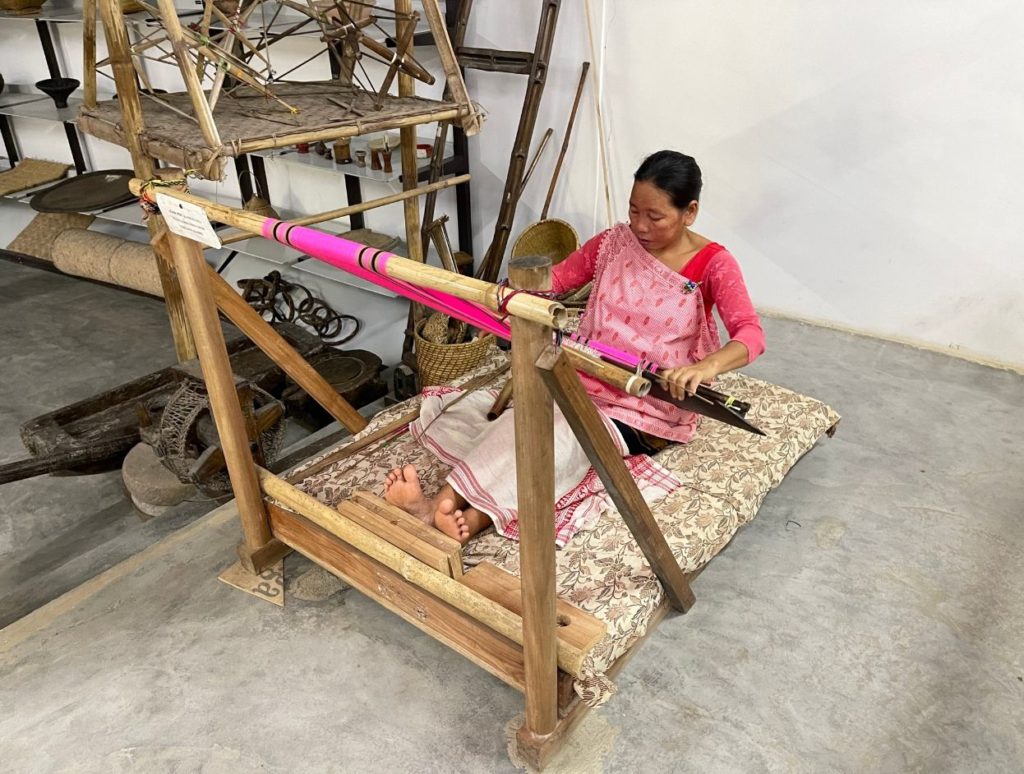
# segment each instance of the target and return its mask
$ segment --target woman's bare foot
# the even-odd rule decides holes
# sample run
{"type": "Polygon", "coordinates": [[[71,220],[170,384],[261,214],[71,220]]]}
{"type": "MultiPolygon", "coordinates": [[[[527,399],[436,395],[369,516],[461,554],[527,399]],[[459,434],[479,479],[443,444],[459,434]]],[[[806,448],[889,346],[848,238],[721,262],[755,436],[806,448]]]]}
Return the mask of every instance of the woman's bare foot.
{"type": "Polygon", "coordinates": [[[468,541],[471,534],[462,510],[456,508],[454,500],[447,498],[438,500],[436,509],[433,514],[433,526],[440,531],[464,544],[468,541]]]}
{"type": "Polygon", "coordinates": [[[385,485],[385,500],[390,503],[415,516],[430,526],[434,524],[434,512],[431,501],[425,498],[414,466],[406,465],[402,468],[396,468],[387,475],[385,485]]]}

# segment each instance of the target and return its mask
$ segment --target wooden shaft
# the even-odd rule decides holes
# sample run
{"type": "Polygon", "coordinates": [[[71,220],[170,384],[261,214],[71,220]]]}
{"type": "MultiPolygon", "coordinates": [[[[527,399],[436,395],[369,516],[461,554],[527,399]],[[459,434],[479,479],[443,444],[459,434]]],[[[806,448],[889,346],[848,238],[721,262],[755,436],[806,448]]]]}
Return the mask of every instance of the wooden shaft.
{"type": "Polygon", "coordinates": [[[211,291],[217,308],[335,419],[353,433],[361,431],[369,423],[354,408],[251,307],[231,287],[215,270],[204,263],[211,291]]]}
{"type": "Polygon", "coordinates": [[[554,398],[602,481],[611,498],[654,572],[661,582],[674,609],[685,612],[694,604],[695,599],[687,577],[681,570],[650,509],[625,465],[601,418],[562,349],[548,345],[536,361],[537,368],[544,383],[554,398]]]}
{"type": "MultiPolygon", "coordinates": [[[[557,691],[555,565],[553,403],[534,367],[537,358],[551,342],[552,332],[549,328],[523,319],[512,318],[512,378],[517,405],[514,417],[523,619],[524,661],[526,685],[526,729],[536,738],[551,734],[557,722],[557,691]]],[[[509,267],[510,284],[515,288],[530,290],[549,290],[551,261],[546,257],[525,257],[512,260],[509,267]]]]}
{"type": "Polygon", "coordinates": [[[84,109],[92,109],[96,107],[97,99],[96,60],[96,0],[83,0],[83,47],[84,109]]]}
{"type": "Polygon", "coordinates": [[[552,176],[540,218],[543,222],[547,218],[556,186],[557,181],[568,147],[586,80],[590,66],[590,62],[584,62],[582,68],[577,89],[560,150],[552,176]]]}
{"type": "Polygon", "coordinates": [[[502,388],[491,407],[488,411],[486,416],[489,421],[494,421],[503,413],[512,399],[513,389],[513,380],[509,379],[502,388]]]}
{"type": "Polygon", "coordinates": [[[250,449],[245,420],[239,401],[232,371],[213,297],[207,280],[208,270],[201,244],[169,232],[166,238],[171,250],[180,280],[186,309],[193,329],[201,368],[209,395],[210,404],[240,516],[244,535],[245,547],[252,552],[270,543],[272,537],[250,449]]]}
{"type": "MultiPolygon", "coordinates": [[[[437,0],[422,0],[422,5],[446,79],[446,89],[452,100],[464,105],[472,104],[450,39],[437,0]]],[[[480,131],[481,125],[479,116],[474,109],[462,118],[460,125],[466,136],[472,136],[480,131]]],[[[464,3],[472,0],[463,0],[464,3]]]]}
{"type": "MultiPolygon", "coordinates": [[[[500,311],[500,300],[510,295],[502,288],[492,283],[452,273],[436,267],[391,255],[383,273],[392,278],[406,281],[424,287],[443,291],[453,296],[478,303],[493,311],[500,311]]],[[[263,224],[269,219],[253,213],[210,202],[200,197],[171,188],[163,188],[160,193],[200,206],[211,220],[234,226],[261,237],[263,224]]],[[[518,294],[509,298],[506,310],[509,314],[560,329],[564,327],[568,316],[565,309],[560,303],[528,294],[518,294]]],[[[143,195],[143,181],[135,179],[130,182],[131,191],[137,195],[143,195]]]]}
{"type": "MultiPolygon", "coordinates": [[[[311,225],[358,213],[364,212],[390,204],[414,198],[461,184],[470,180],[470,174],[445,179],[432,184],[404,191],[358,204],[344,207],[329,211],[286,221],[289,223],[297,225],[311,225]]],[[[251,233],[233,233],[221,237],[222,244],[229,244],[246,239],[251,238],[251,233]]]]}
{"type": "Polygon", "coordinates": [[[168,38],[175,53],[179,69],[183,79],[205,142],[209,146],[215,149],[220,147],[222,143],[199,78],[190,63],[189,51],[173,0],[158,0],[161,21],[167,33],[168,38]]]}
{"type": "MultiPolygon", "coordinates": [[[[264,469],[257,469],[260,484],[266,495],[399,574],[405,579],[484,624],[523,647],[527,654],[529,646],[525,641],[523,618],[460,582],[428,566],[337,511],[264,469]]],[[[570,674],[579,676],[586,653],[563,640],[557,640],[557,665],[570,674]]],[[[556,625],[554,607],[552,603],[551,628],[553,638],[556,625]]],[[[552,533],[548,541],[554,546],[552,533]]]]}

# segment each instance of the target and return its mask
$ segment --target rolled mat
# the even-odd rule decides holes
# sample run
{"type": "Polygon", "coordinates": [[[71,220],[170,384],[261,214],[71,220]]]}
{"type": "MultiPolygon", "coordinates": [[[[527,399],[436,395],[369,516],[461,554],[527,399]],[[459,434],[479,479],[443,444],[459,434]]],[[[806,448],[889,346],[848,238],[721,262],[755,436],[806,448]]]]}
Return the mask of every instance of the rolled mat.
{"type": "Polygon", "coordinates": [[[52,252],[55,266],[65,273],[102,281],[162,297],[162,291],[154,253],[150,245],[121,239],[97,232],[80,229],[69,229],[58,236],[53,245],[52,252]]]}
{"type": "Polygon", "coordinates": [[[54,241],[63,232],[70,229],[86,229],[96,217],[92,215],[65,213],[40,213],[16,236],[7,249],[14,252],[46,260],[52,261],[52,249],[54,241]]]}
{"type": "Polygon", "coordinates": [[[124,240],[111,256],[109,268],[112,281],[116,284],[163,298],[163,292],[158,269],[156,256],[151,245],[124,240]]]}

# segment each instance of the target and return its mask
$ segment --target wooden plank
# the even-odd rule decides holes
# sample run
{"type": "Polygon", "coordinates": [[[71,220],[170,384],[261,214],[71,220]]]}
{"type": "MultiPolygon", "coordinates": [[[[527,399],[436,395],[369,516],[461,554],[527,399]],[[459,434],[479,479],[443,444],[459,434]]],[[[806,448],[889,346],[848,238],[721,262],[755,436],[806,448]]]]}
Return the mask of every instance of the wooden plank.
{"type": "MultiPolygon", "coordinates": [[[[339,513],[367,529],[401,550],[435,570],[451,577],[451,570],[448,554],[414,535],[407,527],[407,522],[397,517],[381,514],[355,501],[342,501],[336,506],[339,513]]],[[[414,516],[400,512],[409,519],[417,521],[414,516]]]]}
{"type": "Polygon", "coordinates": [[[537,370],[567,420],[652,569],[660,580],[674,608],[685,612],[696,602],[687,578],[680,568],[647,504],[623,461],[595,407],[562,349],[548,345],[537,360],[537,370]]]}
{"type": "MultiPolygon", "coordinates": [[[[272,538],[250,449],[245,420],[240,404],[231,367],[214,301],[207,282],[207,269],[202,246],[197,242],[168,232],[167,237],[180,281],[187,314],[191,324],[212,412],[241,519],[249,562],[246,568],[256,572],[251,556],[265,547],[272,538]]],[[[239,555],[245,565],[247,557],[244,552],[239,555]]]]}
{"type": "MultiPolygon", "coordinates": [[[[518,578],[495,565],[485,562],[467,571],[461,580],[464,584],[505,607],[518,615],[522,615],[522,602],[521,585],[518,578]]],[[[556,602],[557,637],[567,642],[585,654],[589,652],[606,634],[606,625],[594,616],[559,598],[556,602]]]]}
{"type": "Polygon", "coordinates": [[[416,408],[400,416],[388,424],[361,438],[337,449],[329,454],[323,459],[307,468],[289,476],[285,480],[289,483],[294,484],[311,477],[334,464],[361,451],[377,442],[403,431],[405,427],[419,416],[420,408],[416,408]]]}
{"type": "MultiPolygon", "coordinates": [[[[393,570],[408,582],[424,590],[518,644],[522,644],[524,638],[522,618],[458,581],[427,566],[313,497],[301,491],[263,468],[257,471],[265,495],[283,506],[297,513],[366,555],[393,570]]],[[[566,642],[555,640],[557,644],[558,667],[571,674],[580,675],[584,654],[566,642]]],[[[552,604],[552,614],[549,627],[553,640],[556,626],[552,604]]]]}
{"type": "Polygon", "coordinates": [[[217,307],[269,357],[337,421],[354,433],[361,431],[369,423],[346,400],[253,309],[242,298],[212,267],[207,266],[206,272],[217,307]]]}
{"type": "Polygon", "coordinates": [[[350,499],[367,510],[374,512],[379,517],[405,531],[419,542],[427,545],[445,557],[449,569],[448,574],[457,579],[463,576],[463,568],[461,550],[462,546],[459,542],[370,492],[362,490],[354,490],[350,499]]]}
{"type": "Polygon", "coordinates": [[[402,576],[292,511],[268,503],[272,527],[276,537],[430,636],[451,648],[515,689],[524,691],[524,677],[521,647],[477,620],[405,580],[402,576]]]}
{"type": "MultiPolygon", "coordinates": [[[[533,364],[552,339],[552,328],[517,317],[511,320],[512,338],[512,377],[517,406],[514,415],[516,468],[522,587],[522,612],[526,681],[526,726],[528,733],[540,738],[551,733],[557,721],[557,649],[555,599],[554,450],[552,397],[546,390],[533,364]]],[[[517,289],[548,291],[551,286],[549,257],[524,257],[511,260],[509,267],[510,286],[517,289]]]]}

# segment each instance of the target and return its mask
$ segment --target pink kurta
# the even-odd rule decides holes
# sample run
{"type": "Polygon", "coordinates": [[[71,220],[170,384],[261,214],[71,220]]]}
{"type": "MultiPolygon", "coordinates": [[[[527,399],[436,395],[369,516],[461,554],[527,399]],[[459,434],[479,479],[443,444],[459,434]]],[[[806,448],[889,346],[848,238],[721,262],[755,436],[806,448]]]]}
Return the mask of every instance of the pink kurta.
{"type": "MultiPolygon", "coordinates": [[[[722,246],[712,243],[695,255],[681,274],[673,271],[645,250],[626,224],[619,224],[590,241],[553,270],[553,289],[558,292],[577,287],[593,278],[594,287],[580,326],[580,333],[668,368],[699,361],[721,347],[711,311],[715,301],[731,338],[745,344],[751,361],[764,351],[764,335],[735,260],[722,246]],[[690,266],[702,273],[697,279],[686,276],[690,266]]],[[[699,423],[699,416],[656,398],[637,398],[581,373],[585,387],[602,413],[650,434],[678,442],[689,441],[699,423]]]]}

